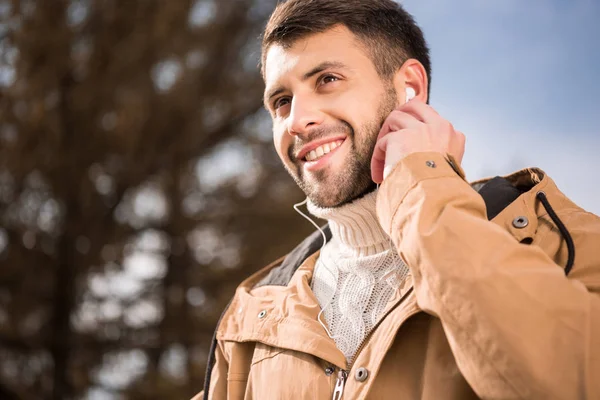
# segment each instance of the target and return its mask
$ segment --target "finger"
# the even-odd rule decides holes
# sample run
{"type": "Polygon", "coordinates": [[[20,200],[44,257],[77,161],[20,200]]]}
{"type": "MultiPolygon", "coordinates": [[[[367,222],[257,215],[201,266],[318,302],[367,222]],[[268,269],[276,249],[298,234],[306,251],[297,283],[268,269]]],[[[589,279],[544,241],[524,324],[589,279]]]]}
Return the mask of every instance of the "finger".
{"type": "Polygon", "coordinates": [[[387,136],[382,138],[377,141],[375,146],[371,161],[371,176],[373,181],[378,184],[382,182],[384,173],[385,166],[385,162],[387,147],[389,136],[387,136]]]}
{"type": "Polygon", "coordinates": [[[423,122],[420,121],[412,115],[402,111],[398,110],[393,110],[390,114],[386,119],[383,124],[378,135],[378,140],[382,138],[391,132],[399,131],[405,129],[416,129],[422,126],[423,122]]]}
{"type": "Polygon", "coordinates": [[[398,110],[410,115],[417,120],[429,124],[439,122],[442,118],[437,111],[427,104],[418,99],[414,99],[399,107],[398,110]]]}

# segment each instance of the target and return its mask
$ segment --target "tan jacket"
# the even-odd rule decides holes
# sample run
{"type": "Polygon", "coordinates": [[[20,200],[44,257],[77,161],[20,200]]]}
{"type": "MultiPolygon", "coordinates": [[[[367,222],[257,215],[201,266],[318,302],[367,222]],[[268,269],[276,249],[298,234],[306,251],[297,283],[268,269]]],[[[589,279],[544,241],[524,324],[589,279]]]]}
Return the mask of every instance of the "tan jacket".
{"type": "Polygon", "coordinates": [[[319,305],[309,286],[321,241],[315,235],[284,259],[276,261],[241,284],[219,323],[207,375],[207,386],[195,399],[332,399],[337,386],[342,399],[600,399],[600,219],[575,205],[557,189],[553,181],[538,169],[523,170],[506,178],[521,194],[489,222],[487,216],[496,205],[489,202],[487,210],[483,195],[472,189],[484,185],[483,180],[470,187],[440,153],[415,153],[400,162],[378,190],[377,211],[381,225],[391,237],[412,273],[397,291],[376,327],[364,342],[350,366],[317,320],[319,305]],[[543,193],[567,231],[561,232],[542,203],[543,193]],[[566,277],[565,266],[574,255],[575,261],[566,277]],[[571,238],[575,248],[568,249],[566,237],[571,238]]]}

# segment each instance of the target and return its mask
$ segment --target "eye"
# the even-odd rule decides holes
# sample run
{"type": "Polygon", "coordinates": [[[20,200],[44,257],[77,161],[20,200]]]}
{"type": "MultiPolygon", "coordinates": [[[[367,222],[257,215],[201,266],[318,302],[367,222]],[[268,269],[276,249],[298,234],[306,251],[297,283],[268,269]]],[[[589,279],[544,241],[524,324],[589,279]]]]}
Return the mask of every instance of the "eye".
{"type": "Polygon", "coordinates": [[[289,97],[281,97],[277,99],[276,99],[274,103],[273,104],[273,108],[276,110],[288,104],[289,104],[290,100],[289,97]]]}
{"type": "Polygon", "coordinates": [[[332,83],[338,81],[339,79],[337,76],[329,74],[325,74],[327,75],[324,75],[320,78],[319,83],[319,85],[332,83]]]}

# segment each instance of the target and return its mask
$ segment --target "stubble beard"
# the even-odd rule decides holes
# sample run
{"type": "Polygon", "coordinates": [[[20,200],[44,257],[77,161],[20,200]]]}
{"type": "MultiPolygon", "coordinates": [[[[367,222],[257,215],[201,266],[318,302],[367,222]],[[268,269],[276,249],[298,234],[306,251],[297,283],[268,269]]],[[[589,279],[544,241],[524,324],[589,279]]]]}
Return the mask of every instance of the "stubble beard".
{"type": "Polygon", "coordinates": [[[374,191],[378,186],[371,180],[371,159],[377,139],[378,134],[385,120],[397,104],[397,93],[390,84],[386,89],[385,95],[380,104],[376,117],[359,128],[361,133],[357,136],[351,125],[344,121],[340,121],[344,131],[348,135],[346,140],[350,142],[350,150],[347,156],[345,169],[333,172],[328,169],[324,169],[313,172],[310,181],[303,176],[303,169],[301,165],[296,164],[296,171],[286,168],[299,187],[314,205],[324,208],[339,207],[362,197],[374,191]]]}

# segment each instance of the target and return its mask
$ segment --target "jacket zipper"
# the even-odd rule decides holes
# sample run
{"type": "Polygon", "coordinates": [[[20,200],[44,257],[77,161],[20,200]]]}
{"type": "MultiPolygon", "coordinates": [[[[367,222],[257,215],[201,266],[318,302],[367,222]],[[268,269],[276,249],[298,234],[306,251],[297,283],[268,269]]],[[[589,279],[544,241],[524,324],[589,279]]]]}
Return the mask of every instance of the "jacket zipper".
{"type": "Polygon", "coordinates": [[[338,373],[338,377],[336,381],[336,385],[335,386],[333,395],[332,400],[341,400],[345,384],[347,377],[347,371],[345,370],[340,369],[338,373]]]}
{"type": "MultiPolygon", "coordinates": [[[[332,400],[341,400],[342,395],[349,372],[358,356],[370,338],[372,334],[380,324],[395,308],[399,306],[402,302],[413,290],[411,287],[404,296],[398,302],[395,306],[390,309],[387,313],[383,315],[360,344],[355,354],[351,360],[347,365],[347,370],[339,369],[338,376],[334,390],[332,400]]],[[[406,316],[405,321],[412,316],[419,312],[421,310],[417,309],[412,311],[406,316]]]]}

